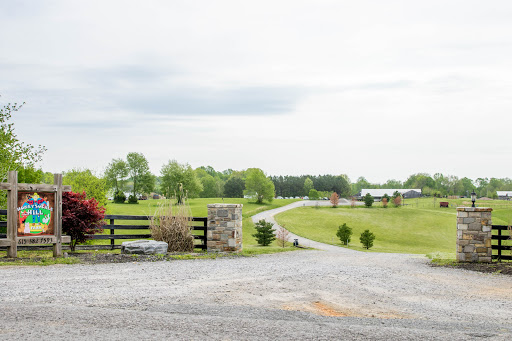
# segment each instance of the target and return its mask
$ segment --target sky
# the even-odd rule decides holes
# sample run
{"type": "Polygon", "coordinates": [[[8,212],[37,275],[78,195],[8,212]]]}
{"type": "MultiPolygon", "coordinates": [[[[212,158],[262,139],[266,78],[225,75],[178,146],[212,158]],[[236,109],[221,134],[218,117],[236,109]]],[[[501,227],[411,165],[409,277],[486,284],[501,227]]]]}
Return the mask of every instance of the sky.
{"type": "Polygon", "coordinates": [[[217,170],[259,167],[269,175],[347,174],[354,183],[360,175],[373,183],[382,183],[389,179],[406,180],[409,175],[421,172],[470,177],[512,177],[512,57],[512,1],[369,1],[287,0],[229,1],[225,0],[141,1],[0,1],[0,104],[26,102],[23,108],[13,116],[16,132],[21,141],[48,147],[40,165],[45,171],[60,172],[75,168],[90,168],[100,175],[112,158],[125,158],[129,152],[144,153],[154,174],[159,175],[161,167],[172,159],[195,167],[211,165],[217,170]]]}

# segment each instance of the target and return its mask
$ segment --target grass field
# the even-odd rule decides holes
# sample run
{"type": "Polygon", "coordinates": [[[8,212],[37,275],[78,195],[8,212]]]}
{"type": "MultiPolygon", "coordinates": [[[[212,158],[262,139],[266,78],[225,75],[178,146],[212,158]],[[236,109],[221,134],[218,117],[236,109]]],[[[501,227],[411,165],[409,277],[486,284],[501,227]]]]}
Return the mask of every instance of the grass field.
{"type": "MultiPolygon", "coordinates": [[[[302,207],[279,214],[275,218],[279,224],[285,224],[287,229],[298,235],[314,240],[335,245],[342,244],[336,236],[336,231],[341,224],[345,223],[354,230],[349,248],[357,250],[363,250],[358,237],[367,228],[376,235],[376,239],[370,251],[424,254],[435,254],[437,258],[455,258],[456,238],[456,206],[465,204],[469,206],[467,199],[448,200],[442,199],[422,198],[405,200],[405,206],[398,208],[391,207],[383,208],[380,203],[375,203],[373,208],[359,207],[355,208],[347,207],[339,207],[334,209],[330,207],[302,207]],[[447,201],[451,204],[449,208],[439,208],[439,201],[447,201]]],[[[500,201],[495,201],[484,201],[475,203],[481,207],[494,207],[493,214],[493,225],[508,225],[512,219],[512,202],[500,201]]]]}
{"type": "MultiPolygon", "coordinates": [[[[193,217],[207,217],[207,205],[217,203],[243,204],[242,214],[243,218],[243,254],[250,254],[272,253],[276,252],[289,251],[293,248],[288,247],[284,248],[277,246],[276,242],[266,247],[259,246],[252,235],[256,232],[251,217],[260,212],[284,206],[296,201],[298,199],[277,199],[270,203],[257,204],[248,199],[236,198],[201,198],[187,200],[193,217]]],[[[144,215],[149,216],[154,215],[160,205],[165,204],[165,200],[146,200],[138,202],[140,204],[116,204],[109,202],[107,206],[107,210],[106,214],[119,215],[144,215]]],[[[116,234],[145,234],[150,233],[146,230],[116,230],[116,234]]],[[[148,225],[147,221],[124,221],[119,224],[133,224],[148,225]]],[[[94,244],[110,244],[109,240],[95,240],[94,244]]],[[[120,244],[124,240],[116,240],[116,244],[120,244]]],[[[107,229],[104,233],[110,233],[107,229]]]]}

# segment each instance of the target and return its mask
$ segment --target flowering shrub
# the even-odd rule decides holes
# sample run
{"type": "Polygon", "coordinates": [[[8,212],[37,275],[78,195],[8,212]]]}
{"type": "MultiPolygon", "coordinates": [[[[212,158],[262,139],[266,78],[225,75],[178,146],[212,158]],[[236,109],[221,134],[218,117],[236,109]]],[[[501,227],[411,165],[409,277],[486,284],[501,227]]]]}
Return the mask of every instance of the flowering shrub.
{"type": "Polygon", "coordinates": [[[94,198],[86,199],[86,193],[63,192],[62,211],[62,227],[63,233],[69,235],[71,239],[70,247],[73,252],[77,244],[84,242],[91,237],[87,236],[103,231],[102,227],[104,224],[105,208],[102,206],[98,206],[98,202],[94,198]]]}

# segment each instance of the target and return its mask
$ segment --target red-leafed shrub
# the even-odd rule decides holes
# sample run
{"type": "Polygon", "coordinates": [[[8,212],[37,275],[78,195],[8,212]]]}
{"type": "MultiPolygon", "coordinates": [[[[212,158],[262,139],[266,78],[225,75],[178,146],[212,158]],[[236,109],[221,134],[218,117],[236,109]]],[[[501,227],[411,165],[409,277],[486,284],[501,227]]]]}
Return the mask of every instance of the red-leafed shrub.
{"type": "Polygon", "coordinates": [[[104,224],[105,208],[102,206],[98,206],[98,202],[94,198],[86,199],[86,193],[63,192],[62,213],[62,227],[63,233],[69,235],[71,239],[70,249],[74,252],[77,243],[85,242],[89,237],[86,235],[91,235],[103,231],[102,227],[104,224]]]}

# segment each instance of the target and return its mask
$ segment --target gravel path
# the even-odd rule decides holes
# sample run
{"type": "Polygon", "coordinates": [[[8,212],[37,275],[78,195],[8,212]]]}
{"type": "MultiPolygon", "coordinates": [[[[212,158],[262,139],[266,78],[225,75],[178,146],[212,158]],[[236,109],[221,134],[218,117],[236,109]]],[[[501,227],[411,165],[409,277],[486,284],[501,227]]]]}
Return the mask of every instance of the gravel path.
{"type": "Polygon", "coordinates": [[[340,340],[481,340],[512,340],[512,282],[509,277],[452,269],[430,267],[426,259],[417,255],[364,253],[329,246],[325,251],[299,251],[254,257],[222,258],[218,259],[143,263],[80,265],[60,265],[45,267],[0,267],[0,340],[121,340],[125,339],[234,340],[340,340]]]}

